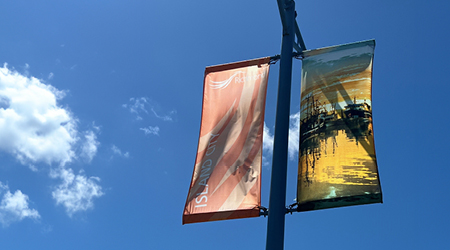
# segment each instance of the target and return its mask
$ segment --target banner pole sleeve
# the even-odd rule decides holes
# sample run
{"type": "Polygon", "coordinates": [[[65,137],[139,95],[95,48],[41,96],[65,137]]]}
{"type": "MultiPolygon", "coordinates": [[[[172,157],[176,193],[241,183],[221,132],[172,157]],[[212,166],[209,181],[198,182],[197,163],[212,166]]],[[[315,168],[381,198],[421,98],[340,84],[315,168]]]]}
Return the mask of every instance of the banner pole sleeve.
{"type": "Polygon", "coordinates": [[[278,0],[280,13],[284,13],[283,29],[283,34],[281,52],[279,80],[277,103],[275,128],[273,157],[269,205],[266,245],[266,250],[273,249],[284,249],[284,237],[286,208],[285,204],[286,200],[286,187],[287,169],[288,147],[289,122],[291,90],[292,66],[292,57],[295,34],[294,26],[295,20],[295,5],[294,1],[288,0],[284,6],[278,0]]]}

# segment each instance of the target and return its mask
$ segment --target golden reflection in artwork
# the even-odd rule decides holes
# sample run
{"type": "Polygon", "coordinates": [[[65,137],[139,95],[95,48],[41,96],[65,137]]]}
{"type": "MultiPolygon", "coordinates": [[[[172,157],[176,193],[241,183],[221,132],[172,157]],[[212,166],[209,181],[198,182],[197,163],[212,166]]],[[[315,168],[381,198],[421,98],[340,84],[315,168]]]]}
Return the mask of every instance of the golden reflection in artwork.
{"type": "Polygon", "coordinates": [[[377,172],[377,168],[373,143],[373,135],[367,135],[353,136],[350,130],[343,129],[327,133],[323,133],[308,139],[303,142],[304,146],[300,155],[299,165],[298,202],[304,202],[357,195],[368,193],[379,193],[379,186],[377,172]]]}

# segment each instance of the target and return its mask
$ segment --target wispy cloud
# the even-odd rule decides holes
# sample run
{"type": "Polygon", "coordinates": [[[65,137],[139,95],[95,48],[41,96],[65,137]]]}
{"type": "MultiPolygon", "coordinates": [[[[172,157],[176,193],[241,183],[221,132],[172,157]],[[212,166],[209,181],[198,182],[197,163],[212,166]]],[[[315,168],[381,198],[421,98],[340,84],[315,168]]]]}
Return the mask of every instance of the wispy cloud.
{"type": "Polygon", "coordinates": [[[145,105],[147,102],[147,98],[143,97],[139,97],[141,98],[130,98],[130,100],[129,100],[131,104],[123,104],[122,107],[129,109],[129,110],[131,113],[136,115],[136,119],[138,120],[142,120],[143,119],[140,114],[144,113],[148,114],[148,112],[145,107],[145,105]]]}
{"type": "Polygon", "coordinates": [[[164,121],[173,121],[173,116],[176,115],[176,111],[174,110],[170,112],[168,113],[170,114],[165,115],[161,115],[157,114],[157,112],[153,109],[155,108],[151,108],[152,113],[158,118],[164,121]]]}
{"type": "Polygon", "coordinates": [[[116,145],[112,145],[111,149],[115,155],[117,155],[125,158],[129,158],[129,152],[127,152],[123,153],[116,145]]]}
{"type": "Polygon", "coordinates": [[[153,126],[149,126],[149,127],[140,128],[140,130],[144,131],[145,135],[159,135],[160,128],[157,126],[151,127],[153,126]]]}
{"type": "Polygon", "coordinates": [[[100,144],[97,140],[97,137],[95,133],[91,130],[88,131],[84,133],[84,142],[81,147],[81,156],[85,158],[90,163],[96,154],[100,144]]]}
{"type": "Polygon", "coordinates": [[[82,170],[78,174],[74,174],[72,169],[64,168],[60,168],[60,169],[52,171],[51,175],[52,177],[61,179],[62,183],[56,187],[52,193],[53,198],[56,200],[57,205],[63,205],[65,208],[67,213],[70,217],[75,213],[88,210],[94,208],[93,200],[104,195],[101,186],[97,184],[101,179],[97,177],[87,177],[82,170]]]}
{"type": "Polygon", "coordinates": [[[0,203],[0,223],[3,227],[7,227],[12,223],[20,221],[26,218],[35,219],[39,219],[40,217],[38,211],[34,209],[30,209],[28,202],[29,199],[27,195],[18,190],[13,193],[11,193],[8,186],[3,184],[0,181],[0,194],[2,197],[0,203]]]}
{"type": "Polygon", "coordinates": [[[136,120],[144,120],[143,115],[153,115],[153,117],[157,118],[164,121],[174,121],[177,113],[175,109],[169,112],[165,112],[161,111],[161,108],[159,104],[151,99],[146,97],[142,97],[136,98],[130,98],[130,99],[128,104],[124,104],[121,106],[127,109],[133,114],[136,115],[136,120]]]}

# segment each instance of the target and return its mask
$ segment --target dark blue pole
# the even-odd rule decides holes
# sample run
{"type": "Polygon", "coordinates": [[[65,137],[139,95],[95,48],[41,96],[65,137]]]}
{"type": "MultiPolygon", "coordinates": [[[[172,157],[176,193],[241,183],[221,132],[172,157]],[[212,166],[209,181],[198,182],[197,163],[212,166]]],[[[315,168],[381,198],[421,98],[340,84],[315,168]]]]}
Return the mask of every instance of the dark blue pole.
{"type": "Polygon", "coordinates": [[[286,205],[286,186],[287,170],[288,148],[289,122],[290,108],[293,47],[295,35],[295,3],[291,0],[278,0],[280,11],[282,15],[283,27],[283,33],[280,62],[279,82],[278,91],[275,128],[271,182],[269,203],[268,220],[266,244],[266,250],[280,250],[284,248],[284,238],[286,205]]]}

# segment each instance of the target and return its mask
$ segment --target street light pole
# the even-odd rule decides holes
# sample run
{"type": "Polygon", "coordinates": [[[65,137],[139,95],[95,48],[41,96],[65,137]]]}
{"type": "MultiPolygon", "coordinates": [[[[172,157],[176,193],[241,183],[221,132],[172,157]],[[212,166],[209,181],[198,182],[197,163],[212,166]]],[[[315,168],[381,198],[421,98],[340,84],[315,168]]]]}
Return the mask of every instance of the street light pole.
{"type": "Polygon", "coordinates": [[[279,7],[283,25],[283,34],[280,58],[280,62],[279,81],[275,124],[273,156],[271,182],[269,204],[267,233],[266,244],[266,250],[280,250],[284,248],[284,238],[286,205],[286,189],[287,169],[288,147],[289,125],[291,90],[292,66],[293,49],[295,37],[295,2],[291,0],[277,0],[279,7]]]}

